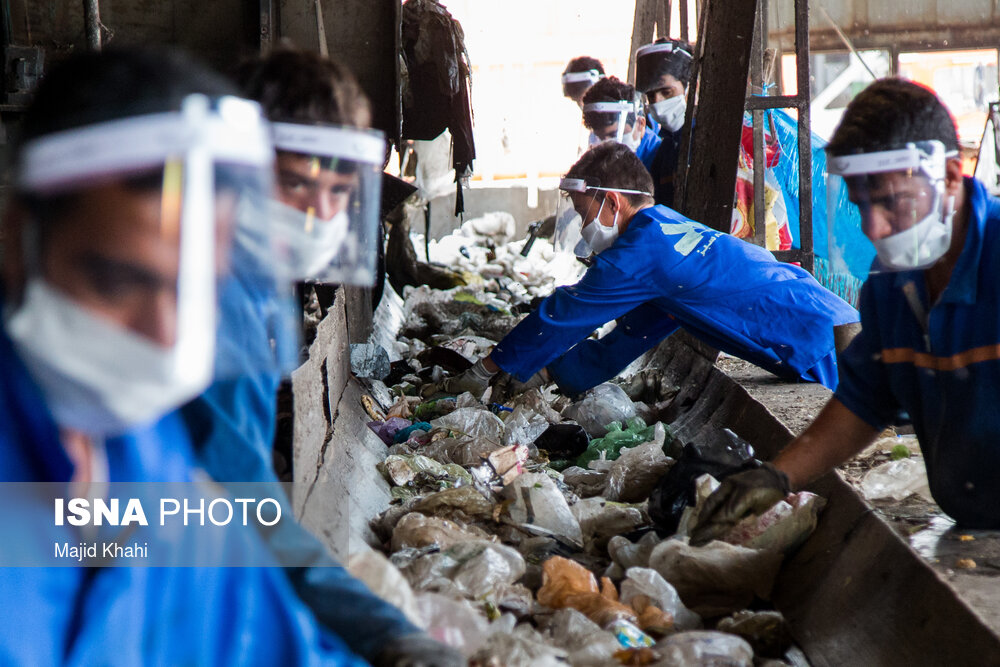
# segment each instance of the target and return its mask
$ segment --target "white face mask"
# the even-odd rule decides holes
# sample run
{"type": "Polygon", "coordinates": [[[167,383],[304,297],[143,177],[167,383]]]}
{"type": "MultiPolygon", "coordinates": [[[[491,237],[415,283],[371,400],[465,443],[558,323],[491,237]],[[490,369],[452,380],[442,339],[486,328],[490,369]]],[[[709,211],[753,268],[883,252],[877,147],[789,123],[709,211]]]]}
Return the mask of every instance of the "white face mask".
{"type": "Polygon", "coordinates": [[[954,196],[949,196],[942,213],[937,206],[932,207],[931,213],[908,229],[873,242],[880,262],[887,268],[898,270],[911,270],[927,268],[940,259],[948,250],[951,244],[952,224],[954,213],[954,196]]]}
{"type": "MultiPolygon", "coordinates": [[[[236,236],[237,242],[266,265],[273,265],[276,260],[288,264],[284,268],[284,275],[299,279],[321,278],[323,272],[340,251],[348,234],[349,221],[346,209],[339,212],[329,221],[323,221],[272,198],[269,202],[267,218],[257,215],[239,215],[236,236]],[[243,221],[261,221],[268,225],[268,230],[255,228],[243,221]]],[[[241,201],[241,206],[249,204],[241,201]]]]}
{"type": "Polygon", "coordinates": [[[174,349],[161,347],[141,336],[93,314],[39,278],[30,278],[27,283],[22,304],[16,310],[8,308],[4,315],[7,331],[19,355],[43,393],[54,418],[60,426],[73,428],[95,436],[113,436],[158,419],[202,392],[210,383],[212,375],[211,353],[201,356],[207,363],[180,367],[174,349]]]}
{"type": "Polygon", "coordinates": [[[675,96],[662,100],[651,105],[650,110],[651,115],[663,126],[671,132],[676,132],[683,126],[686,112],[686,102],[683,95],[675,95],[675,96]]]}
{"type": "Polygon", "coordinates": [[[618,219],[618,212],[615,213],[612,226],[608,227],[602,224],[600,220],[600,215],[603,210],[603,206],[606,201],[606,198],[602,203],[597,215],[591,222],[582,228],[581,234],[584,240],[588,243],[595,253],[600,253],[613,245],[619,235],[619,231],[617,223],[618,219]]]}
{"type": "Polygon", "coordinates": [[[635,152],[641,143],[642,136],[640,135],[637,139],[634,133],[635,129],[634,127],[632,132],[627,132],[623,135],[621,143],[626,146],[631,150],[635,152]]]}

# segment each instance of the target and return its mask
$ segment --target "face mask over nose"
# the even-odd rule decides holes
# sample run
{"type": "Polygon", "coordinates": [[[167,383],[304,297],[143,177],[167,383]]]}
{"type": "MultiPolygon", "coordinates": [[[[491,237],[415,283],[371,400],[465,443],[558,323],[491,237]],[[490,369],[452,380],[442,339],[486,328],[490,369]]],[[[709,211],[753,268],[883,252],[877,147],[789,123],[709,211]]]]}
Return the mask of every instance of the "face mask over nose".
{"type": "Polygon", "coordinates": [[[618,221],[618,213],[616,210],[613,221],[612,226],[608,227],[602,224],[600,220],[600,215],[603,210],[603,206],[606,201],[606,198],[602,203],[597,215],[591,222],[582,228],[581,235],[597,255],[612,246],[619,236],[618,221]]]}
{"type": "Polygon", "coordinates": [[[204,366],[180,365],[172,348],[164,348],[133,332],[95,315],[36,276],[28,280],[21,306],[4,313],[5,326],[15,348],[42,392],[57,424],[99,437],[119,435],[138,425],[150,423],[201,393],[209,384],[212,374],[211,354],[204,366]]]}
{"type": "Polygon", "coordinates": [[[637,138],[634,134],[634,130],[631,132],[624,133],[621,143],[634,152],[636,151],[641,143],[642,136],[641,135],[637,138]]]}
{"type": "Polygon", "coordinates": [[[951,242],[954,213],[954,196],[949,196],[942,210],[938,205],[932,207],[930,214],[906,230],[872,242],[879,259],[886,268],[897,270],[911,270],[927,268],[937,262],[949,249],[951,242]]]}
{"type": "Polygon", "coordinates": [[[651,115],[663,126],[671,132],[676,132],[683,126],[685,118],[686,108],[686,101],[682,95],[675,95],[675,96],[662,100],[651,105],[651,115]]]}

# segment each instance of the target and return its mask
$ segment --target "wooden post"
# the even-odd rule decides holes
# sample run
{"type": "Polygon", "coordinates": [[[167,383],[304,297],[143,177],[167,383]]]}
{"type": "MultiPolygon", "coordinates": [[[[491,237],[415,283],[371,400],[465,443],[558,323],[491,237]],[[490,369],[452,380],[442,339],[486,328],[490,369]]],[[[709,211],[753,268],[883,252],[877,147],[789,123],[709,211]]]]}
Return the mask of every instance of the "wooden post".
{"type": "Polygon", "coordinates": [[[101,26],[98,0],[84,0],[83,5],[85,24],[85,29],[88,48],[94,51],[100,51],[102,46],[101,31],[101,26]]]}
{"type": "Polygon", "coordinates": [[[627,78],[627,83],[635,84],[635,53],[638,48],[652,41],[657,18],[658,0],[636,0],[627,78]]]}

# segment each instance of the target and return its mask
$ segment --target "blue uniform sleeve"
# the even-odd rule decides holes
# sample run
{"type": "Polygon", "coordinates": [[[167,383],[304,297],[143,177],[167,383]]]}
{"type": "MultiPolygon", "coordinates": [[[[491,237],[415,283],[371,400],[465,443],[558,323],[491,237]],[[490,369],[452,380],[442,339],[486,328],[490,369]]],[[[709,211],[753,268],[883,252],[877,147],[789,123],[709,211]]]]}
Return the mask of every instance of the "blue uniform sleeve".
{"type": "Polygon", "coordinates": [[[838,360],[839,382],[834,396],[857,416],[871,426],[880,430],[892,423],[900,407],[893,396],[885,367],[882,361],[882,348],[879,324],[875,307],[875,297],[870,279],[862,288],[860,299],[862,330],[853,340],[838,360]]]}
{"type": "Polygon", "coordinates": [[[541,303],[538,309],[521,321],[493,350],[490,357],[500,368],[523,382],[588,336],[600,326],[659,296],[654,285],[642,283],[599,256],[578,284],[557,289],[541,303]]]}
{"type": "Polygon", "coordinates": [[[645,304],[634,309],[619,319],[615,329],[599,340],[588,339],[581,342],[546,367],[550,374],[563,392],[569,395],[579,394],[614,377],[630,363],[678,329],[679,325],[661,310],[650,304],[645,304]]]}

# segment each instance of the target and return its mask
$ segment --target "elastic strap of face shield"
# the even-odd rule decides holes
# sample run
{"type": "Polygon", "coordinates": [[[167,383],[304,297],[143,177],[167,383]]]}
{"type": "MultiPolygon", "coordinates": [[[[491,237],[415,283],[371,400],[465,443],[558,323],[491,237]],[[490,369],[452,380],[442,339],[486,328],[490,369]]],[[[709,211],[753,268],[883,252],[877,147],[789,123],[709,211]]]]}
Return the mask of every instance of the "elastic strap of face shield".
{"type": "Polygon", "coordinates": [[[277,150],[365,163],[381,167],[385,157],[385,137],[380,131],[342,126],[322,126],[283,122],[272,122],[271,126],[274,145],[277,150]]]}
{"type": "Polygon", "coordinates": [[[593,69],[582,72],[570,72],[564,73],[561,77],[562,84],[569,84],[586,82],[593,84],[606,76],[593,69]]]}
{"type": "Polygon", "coordinates": [[[633,194],[654,197],[651,193],[637,190],[620,188],[603,187],[596,185],[587,185],[586,180],[577,178],[561,178],[559,185],[560,190],[572,193],[584,194],[591,191],[616,192],[626,194],[633,194]]]}
{"type": "Polygon", "coordinates": [[[946,151],[942,142],[935,140],[908,144],[905,148],[890,150],[832,157],[828,162],[828,174],[846,177],[897,171],[914,170],[921,169],[934,178],[943,178],[946,159],[957,156],[957,151],[946,151]]]}
{"type": "Polygon", "coordinates": [[[692,59],[692,54],[685,49],[680,47],[675,47],[673,43],[669,42],[649,44],[639,48],[636,52],[637,59],[657,53],[665,52],[685,56],[692,59]]]}

